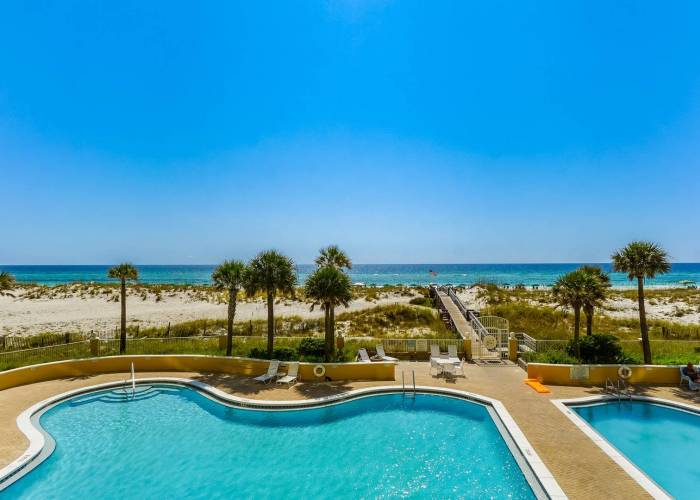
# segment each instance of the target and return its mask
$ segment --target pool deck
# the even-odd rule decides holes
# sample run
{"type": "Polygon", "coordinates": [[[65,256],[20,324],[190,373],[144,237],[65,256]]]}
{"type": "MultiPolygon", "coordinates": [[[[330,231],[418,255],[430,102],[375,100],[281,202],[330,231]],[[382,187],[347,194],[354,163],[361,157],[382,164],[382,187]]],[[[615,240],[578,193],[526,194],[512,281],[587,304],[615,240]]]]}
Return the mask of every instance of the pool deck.
{"type": "MultiPolygon", "coordinates": [[[[608,496],[622,498],[649,498],[648,494],[569,420],[550,400],[598,395],[602,393],[601,388],[550,386],[551,394],[539,394],[524,384],[525,372],[516,366],[489,366],[465,365],[465,378],[459,377],[453,382],[431,376],[428,362],[400,362],[395,373],[400,381],[402,370],[406,375],[406,380],[411,380],[411,372],[415,370],[417,385],[444,387],[472,392],[500,400],[505,406],[569,498],[600,498],[608,496]]],[[[28,407],[51,396],[74,389],[129,378],[128,374],[107,374],[42,382],[0,391],[0,468],[22,455],[29,443],[16,426],[16,417],[28,407]]],[[[195,379],[235,395],[253,399],[292,400],[320,397],[366,387],[391,385],[387,382],[361,382],[299,383],[291,388],[258,384],[240,376],[183,372],[137,373],[137,377],[175,377],[195,379]]],[[[678,401],[700,407],[700,395],[673,387],[637,387],[637,394],[678,401]]]]}

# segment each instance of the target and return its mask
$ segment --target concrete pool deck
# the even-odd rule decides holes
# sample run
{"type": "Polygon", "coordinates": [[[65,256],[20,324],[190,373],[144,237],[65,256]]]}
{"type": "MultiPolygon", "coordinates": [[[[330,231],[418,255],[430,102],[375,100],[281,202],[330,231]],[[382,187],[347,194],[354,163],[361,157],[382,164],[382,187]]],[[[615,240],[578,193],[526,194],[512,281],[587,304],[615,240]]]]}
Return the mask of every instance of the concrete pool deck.
{"type": "MultiPolygon", "coordinates": [[[[466,378],[458,377],[454,382],[430,376],[428,362],[400,362],[395,373],[400,387],[401,371],[405,372],[407,381],[412,381],[412,371],[415,370],[417,385],[452,388],[475,393],[500,400],[504,405],[569,498],[588,498],[612,495],[625,498],[649,498],[648,494],[563,414],[550,400],[583,397],[602,394],[599,387],[568,387],[550,386],[551,394],[539,394],[524,384],[525,372],[516,366],[487,366],[465,365],[466,378]]],[[[0,391],[0,467],[7,465],[25,451],[28,442],[16,425],[16,417],[28,407],[51,396],[82,387],[113,381],[125,380],[130,375],[117,373],[48,381],[13,388],[0,391]]],[[[231,394],[251,399],[296,400],[326,396],[366,387],[392,385],[384,381],[362,382],[299,383],[290,388],[252,383],[248,378],[236,375],[183,372],[137,372],[137,378],[158,377],[177,377],[198,380],[231,394]]],[[[687,403],[700,408],[700,396],[674,387],[638,387],[636,393],[687,403]]]]}

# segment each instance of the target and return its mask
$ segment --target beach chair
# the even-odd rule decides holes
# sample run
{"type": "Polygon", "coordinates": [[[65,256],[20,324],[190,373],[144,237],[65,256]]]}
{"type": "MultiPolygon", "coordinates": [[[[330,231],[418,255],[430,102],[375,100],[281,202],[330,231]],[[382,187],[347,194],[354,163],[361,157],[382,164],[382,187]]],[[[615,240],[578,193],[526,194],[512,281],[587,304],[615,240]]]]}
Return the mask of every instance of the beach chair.
{"type": "Polygon", "coordinates": [[[466,377],[463,370],[464,362],[460,360],[452,365],[454,370],[454,375],[460,374],[461,376],[466,377]]]}
{"type": "Polygon", "coordinates": [[[279,360],[271,360],[268,366],[268,371],[264,374],[256,377],[255,376],[253,380],[267,384],[276,378],[280,362],[279,360]]]}
{"type": "Polygon", "coordinates": [[[288,370],[287,374],[283,376],[276,381],[279,384],[291,384],[297,382],[298,373],[299,367],[299,362],[290,362],[288,365],[288,370]]]}
{"type": "Polygon", "coordinates": [[[376,347],[376,351],[378,356],[382,358],[383,361],[390,361],[388,362],[394,361],[398,361],[398,359],[393,357],[387,356],[384,349],[382,344],[378,344],[376,347]]]}
{"type": "Polygon", "coordinates": [[[451,345],[448,345],[448,358],[456,363],[458,363],[461,361],[458,354],[457,350],[457,346],[453,344],[449,344],[451,345]]]}
{"type": "Polygon", "coordinates": [[[362,348],[358,350],[358,352],[357,359],[358,357],[361,362],[367,362],[367,363],[371,362],[371,360],[366,350],[367,349],[362,348]]]}
{"type": "Polygon", "coordinates": [[[686,366],[680,366],[680,388],[684,384],[682,383],[687,382],[689,390],[693,391],[700,390],[700,383],[695,382],[686,374],[685,370],[686,366]]]}
{"type": "Polygon", "coordinates": [[[431,357],[430,360],[430,374],[435,376],[439,376],[442,372],[442,364],[438,363],[438,362],[435,357],[431,357]],[[433,370],[435,370],[435,372],[433,375],[433,370]]]}
{"type": "Polygon", "coordinates": [[[430,346],[431,358],[441,358],[443,357],[440,351],[439,346],[440,345],[435,344],[431,344],[430,346]]]}
{"type": "Polygon", "coordinates": [[[442,372],[446,379],[454,379],[456,376],[456,369],[454,364],[448,363],[442,365],[442,372]]]}

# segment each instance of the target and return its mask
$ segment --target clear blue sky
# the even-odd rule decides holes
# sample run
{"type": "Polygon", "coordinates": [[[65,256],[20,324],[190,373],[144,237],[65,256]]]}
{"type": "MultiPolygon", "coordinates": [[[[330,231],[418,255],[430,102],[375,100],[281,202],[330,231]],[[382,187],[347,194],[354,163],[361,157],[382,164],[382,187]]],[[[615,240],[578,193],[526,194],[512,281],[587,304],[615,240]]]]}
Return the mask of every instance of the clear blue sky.
{"type": "Polygon", "coordinates": [[[663,243],[675,261],[700,261],[700,3],[625,1],[299,1],[277,2],[91,1],[31,2],[8,0],[0,4],[0,227],[0,263],[209,263],[229,257],[248,258],[260,249],[276,246],[300,262],[311,262],[318,248],[331,242],[343,246],[358,263],[606,261],[612,250],[635,238],[663,243]]]}

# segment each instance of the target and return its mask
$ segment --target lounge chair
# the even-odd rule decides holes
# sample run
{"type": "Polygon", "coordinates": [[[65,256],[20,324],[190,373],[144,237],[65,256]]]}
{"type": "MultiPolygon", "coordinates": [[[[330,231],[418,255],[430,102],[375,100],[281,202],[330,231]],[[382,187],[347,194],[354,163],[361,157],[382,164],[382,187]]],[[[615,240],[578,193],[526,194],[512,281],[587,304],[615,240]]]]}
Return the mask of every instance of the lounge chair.
{"type": "Polygon", "coordinates": [[[682,387],[684,381],[688,383],[689,390],[693,391],[700,390],[700,383],[695,382],[687,375],[685,371],[686,367],[684,366],[679,367],[680,371],[680,386],[682,387]]]}
{"type": "Polygon", "coordinates": [[[280,362],[279,360],[271,360],[268,366],[268,371],[264,374],[256,377],[255,376],[253,380],[267,384],[276,378],[280,362]]]}
{"type": "Polygon", "coordinates": [[[431,344],[430,347],[431,354],[431,358],[442,358],[443,356],[440,351],[439,346],[440,345],[435,344],[431,344]]]}
{"type": "Polygon", "coordinates": [[[383,361],[387,361],[391,362],[394,361],[398,361],[398,359],[393,357],[387,356],[384,349],[382,344],[378,344],[376,347],[376,351],[378,356],[381,357],[383,361]]]}
{"type": "Polygon", "coordinates": [[[366,362],[370,364],[371,360],[366,350],[366,349],[363,348],[358,350],[358,354],[357,356],[361,362],[366,362]]]}
{"type": "Polygon", "coordinates": [[[458,354],[457,347],[457,346],[453,344],[449,344],[451,345],[448,345],[448,357],[450,360],[455,362],[455,364],[460,362],[461,361],[458,354]]]}
{"type": "Polygon", "coordinates": [[[288,365],[288,373],[275,381],[279,384],[283,383],[286,384],[291,384],[297,382],[297,379],[299,367],[299,362],[290,362],[288,365]]]}

